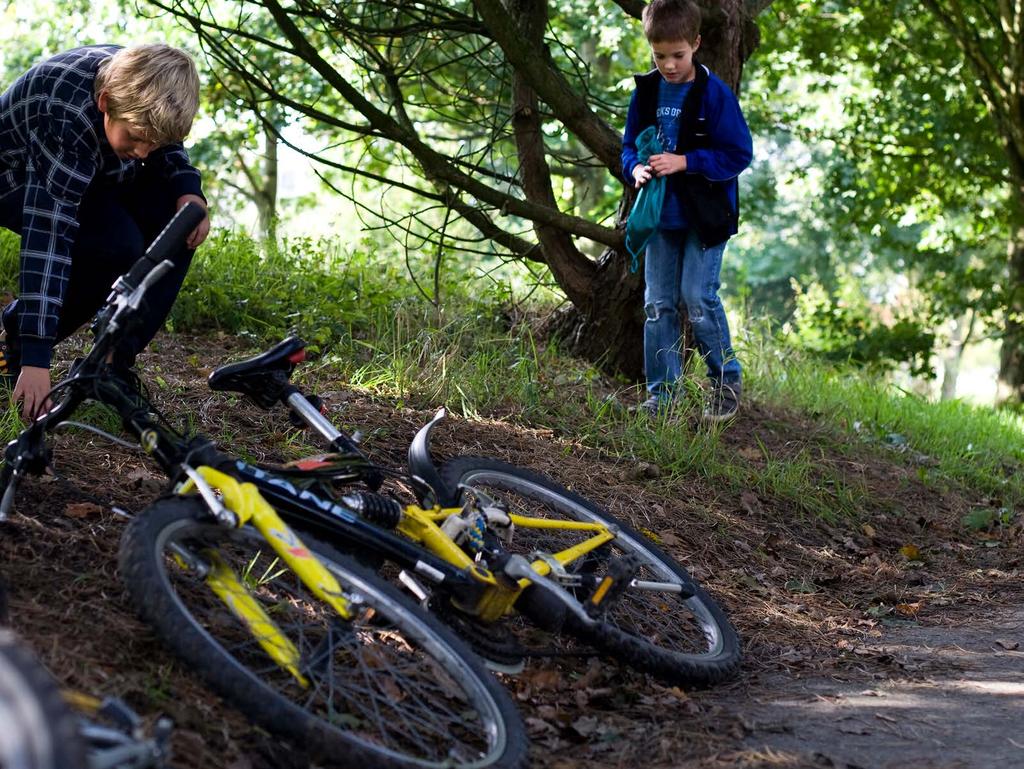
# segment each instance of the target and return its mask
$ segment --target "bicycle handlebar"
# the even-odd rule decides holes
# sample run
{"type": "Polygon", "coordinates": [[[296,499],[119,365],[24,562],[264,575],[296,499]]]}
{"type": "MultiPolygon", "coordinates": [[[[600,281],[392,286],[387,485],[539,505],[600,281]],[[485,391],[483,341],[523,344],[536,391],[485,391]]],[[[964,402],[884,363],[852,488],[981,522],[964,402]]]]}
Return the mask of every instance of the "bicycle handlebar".
{"type": "Polygon", "coordinates": [[[127,272],[117,279],[104,306],[97,314],[92,326],[95,336],[94,348],[86,358],[86,364],[95,365],[104,360],[108,351],[117,344],[115,339],[124,335],[127,326],[132,325],[145,294],[153,284],[173,266],[170,257],[182,247],[186,238],[207,214],[201,206],[190,202],[183,206],[157,236],[146,251],[127,272]]]}
{"type": "Polygon", "coordinates": [[[144,254],[120,280],[126,285],[129,291],[134,290],[154,267],[172,255],[184,242],[187,237],[206,216],[206,211],[196,203],[189,202],[179,210],[151,244],[144,254]]]}

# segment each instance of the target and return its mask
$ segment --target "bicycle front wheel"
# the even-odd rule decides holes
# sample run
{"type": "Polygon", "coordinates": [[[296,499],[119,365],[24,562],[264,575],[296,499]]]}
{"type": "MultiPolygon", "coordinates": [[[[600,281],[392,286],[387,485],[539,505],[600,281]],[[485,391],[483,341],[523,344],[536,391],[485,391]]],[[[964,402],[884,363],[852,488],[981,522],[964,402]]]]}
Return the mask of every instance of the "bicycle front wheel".
{"type": "MultiPolygon", "coordinates": [[[[722,609],[675,560],[647,538],[600,507],[538,473],[485,457],[457,457],[441,466],[441,479],[451,487],[461,484],[504,502],[512,514],[555,520],[594,522],[611,526],[618,532],[614,540],[568,567],[568,571],[600,573],[614,563],[622,563],[628,557],[636,566],[631,578],[636,584],[671,583],[689,586],[694,594],[686,599],[677,593],[627,586],[593,624],[586,624],[569,613],[563,629],[631,664],[670,683],[712,684],[731,676],[738,667],[741,655],[738,636],[722,609]]],[[[570,530],[518,527],[508,550],[526,556],[557,552],[577,543],[587,536],[570,530]]]]}
{"type": "Polygon", "coordinates": [[[77,718],[64,702],[56,684],[39,662],[18,642],[10,631],[3,629],[0,633],[0,766],[4,769],[84,769],[86,764],[85,752],[77,732],[77,718]]]}
{"type": "Polygon", "coordinates": [[[121,570],[136,609],[177,655],[189,663],[213,688],[261,726],[310,748],[318,763],[331,766],[500,768],[524,765],[527,745],[523,725],[507,693],[450,631],[375,575],[328,546],[304,535],[303,542],[335,576],[355,614],[346,621],[315,597],[252,527],[226,528],[205,519],[205,505],[194,496],[160,500],[135,519],[126,530],[121,549],[121,570]],[[204,582],[202,564],[214,554],[234,571],[240,582],[299,653],[298,676],[274,662],[258,639],[204,582]]]}

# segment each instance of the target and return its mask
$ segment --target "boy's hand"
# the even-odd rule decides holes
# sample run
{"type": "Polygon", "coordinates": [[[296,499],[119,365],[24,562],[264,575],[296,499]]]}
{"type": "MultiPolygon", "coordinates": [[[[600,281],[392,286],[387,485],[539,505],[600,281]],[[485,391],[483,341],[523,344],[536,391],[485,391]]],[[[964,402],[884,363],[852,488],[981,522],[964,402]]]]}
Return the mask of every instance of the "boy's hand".
{"type": "MultiPolygon", "coordinates": [[[[210,222],[208,214],[189,235],[186,240],[186,244],[189,249],[196,249],[206,238],[210,229],[210,222]]],[[[176,210],[180,210],[185,205],[190,202],[195,203],[202,207],[204,211],[208,211],[207,203],[201,197],[191,194],[187,194],[179,197],[176,203],[176,210]]]]}
{"type": "Polygon", "coordinates": [[[639,164],[634,167],[633,172],[632,172],[635,184],[635,188],[639,189],[644,184],[652,178],[651,167],[643,164],[639,164]]]}
{"type": "Polygon", "coordinates": [[[14,402],[22,401],[22,418],[26,421],[31,422],[51,408],[52,404],[48,397],[51,387],[50,372],[48,368],[28,366],[23,366],[11,397],[14,402]]]}
{"type": "Polygon", "coordinates": [[[653,171],[655,176],[661,177],[671,174],[685,171],[687,167],[686,156],[672,153],[663,153],[650,156],[648,164],[653,171]]]}

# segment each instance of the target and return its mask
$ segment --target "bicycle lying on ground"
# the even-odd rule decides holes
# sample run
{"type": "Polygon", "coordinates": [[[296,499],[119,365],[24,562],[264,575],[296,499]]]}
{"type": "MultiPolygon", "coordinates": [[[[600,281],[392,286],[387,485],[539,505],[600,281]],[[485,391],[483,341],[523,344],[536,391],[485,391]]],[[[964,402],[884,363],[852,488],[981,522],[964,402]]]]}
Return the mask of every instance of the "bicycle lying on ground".
{"type": "Polygon", "coordinates": [[[323,766],[513,768],[525,765],[527,742],[522,722],[508,694],[452,631],[369,569],[304,532],[300,538],[260,493],[272,487],[276,504],[288,498],[292,507],[322,514],[307,494],[267,476],[257,489],[237,468],[246,464],[218,450],[205,437],[181,435],[153,406],[136,377],[108,362],[143,313],[145,293],[173,265],[165,259],[195,226],[203,212],[185,205],[130,272],[120,278],[93,324],[94,346],[50,393],[54,406],[8,445],[0,478],[0,519],[9,513],[18,481],[26,474],[42,474],[52,463],[45,435],[64,426],[89,427],[67,420],[89,399],[114,409],[126,430],[172,479],[176,493],[159,500],[131,522],[121,542],[121,573],[137,611],[181,658],[227,699],[267,730],[293,739],[323,766]]]}
{"type": "Polygon", "coordinates": [[[294,368],[305,356],[303,343],[293,336],[254,358],[218,368],[208,377],[211,389],[241,393],[263,409],[283,402],[291,411],[294,423],[307,425],[326,440],[332,453],[280,467],[264,468],[237,461],[231,473],[256,485],[271,504],[301,531],[310,531],[377,567],[386,562],[400,567],[396,580],[453,627],[495,668],[512,672],[530,650],[499,628],[502,620],[521,613],[544,629],[572,635],[672,684],[714,684],[733,674],[740,663],[739,639],[724,613],[684,568],[649,539],[592,502],[535,472],[486,457],[461,456],[435,467],[429,446],[431,432],[444,417],[443,409],[417,433],[409,449],[408,473],[372,464],[353,440],[320,414],[319,399],[307,397],[289,381],[294,368]],[[386,476],[403,479],[417,500],[404,505],[385,495],[351,489],[357,480],[376,490],[386,476]]]}

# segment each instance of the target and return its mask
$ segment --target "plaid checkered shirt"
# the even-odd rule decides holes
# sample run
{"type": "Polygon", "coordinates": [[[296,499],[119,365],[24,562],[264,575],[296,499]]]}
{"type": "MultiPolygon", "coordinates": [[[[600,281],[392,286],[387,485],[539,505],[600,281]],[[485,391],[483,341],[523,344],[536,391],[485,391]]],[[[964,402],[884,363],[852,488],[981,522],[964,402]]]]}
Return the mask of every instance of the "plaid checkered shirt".
{"type": "Polygon", "coordinates": [[[48,366],[58,321],[71,269],[70,253],[78,228],[77,214],[80,201],[94,179],[100,183],[119,184],[133,180],[141,162],[156,167],[166,180],[173,195],[202,194],[199,173],[191,164],[182,144],[173,144],[153,151],[145,161],[119,159],[108,143],[94,93],[94,83],[99,65],[118,50],[119,46],[101,45],[75,48],[34,65],[0,95],[0,200],[9,195],[24,197],[20,262],[19,317],[23,365],[48,366]]]}

